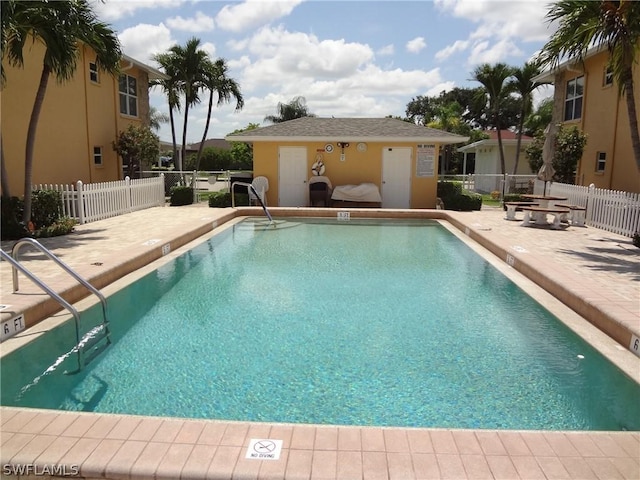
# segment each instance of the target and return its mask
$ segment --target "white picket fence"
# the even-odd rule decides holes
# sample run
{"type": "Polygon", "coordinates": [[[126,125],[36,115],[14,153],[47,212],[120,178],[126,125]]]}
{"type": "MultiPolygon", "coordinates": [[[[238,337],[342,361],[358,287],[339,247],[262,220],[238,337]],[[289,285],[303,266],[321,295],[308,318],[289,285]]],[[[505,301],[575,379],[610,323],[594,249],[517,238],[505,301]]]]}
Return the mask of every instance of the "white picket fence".
{"type": "Polygon", "coordinates": [[[598,228],[618,234],[631,237],[636,233],[640,233],[640,194],[621,191],[616,191],[598,188],[552,182],[548,182],[545,189],[545,182],[536,179],[534,186],[534,193],[539,195],[546,191],[547,195],[567,197],[566,201],[560,202],[586,207],[586,224],[598,228]]]}
{"type": "Polygon", "coordinates": [[[131,212],[165,204],[164,187],[164,178],[161,174],[161,177],[137,179],[132,180],[128,177],[121,181],[117,181],[87,184],[79,181],[74,185],[60,185],[42,184],[33,186],[33,190],[54,190],[60,192],[62,197],[62,214],[75,219],[81,224],[112,217],[131,212]]]}

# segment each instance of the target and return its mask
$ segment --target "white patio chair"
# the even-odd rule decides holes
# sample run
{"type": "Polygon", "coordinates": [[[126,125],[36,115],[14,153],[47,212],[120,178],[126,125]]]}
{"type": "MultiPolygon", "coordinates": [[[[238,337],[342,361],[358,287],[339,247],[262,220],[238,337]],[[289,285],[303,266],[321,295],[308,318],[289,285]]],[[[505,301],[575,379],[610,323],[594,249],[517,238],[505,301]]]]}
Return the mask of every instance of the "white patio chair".
{"type": "MultiPolygon", "coordinates": [[[[252,185],[262,201],[263,205],[267,205],[266,193],[269,189],[269,183],[267,177],[263,176],[258,176],[252,180],[252,185]]],[[[256,196],[251,189],[248,189],[249,197],[249,205],[258,204],[256,196]]]]}

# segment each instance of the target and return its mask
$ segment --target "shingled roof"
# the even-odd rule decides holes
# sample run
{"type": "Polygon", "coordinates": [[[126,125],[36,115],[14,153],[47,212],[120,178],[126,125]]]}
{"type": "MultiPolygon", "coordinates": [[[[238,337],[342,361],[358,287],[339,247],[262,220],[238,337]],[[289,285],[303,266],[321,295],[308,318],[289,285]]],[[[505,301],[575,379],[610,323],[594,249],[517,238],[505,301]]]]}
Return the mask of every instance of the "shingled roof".
{"type": "Polygon", "coordinates": [[[274,141],[321,141],[334,142],[338,141],[351,142],[368,141],[433,143],[450,144],[466,142],[470,138],[444,131],[417,125],[394,118],[335,118],[304,117],[230,135],[224,139],[235,142],[274,141]]]}

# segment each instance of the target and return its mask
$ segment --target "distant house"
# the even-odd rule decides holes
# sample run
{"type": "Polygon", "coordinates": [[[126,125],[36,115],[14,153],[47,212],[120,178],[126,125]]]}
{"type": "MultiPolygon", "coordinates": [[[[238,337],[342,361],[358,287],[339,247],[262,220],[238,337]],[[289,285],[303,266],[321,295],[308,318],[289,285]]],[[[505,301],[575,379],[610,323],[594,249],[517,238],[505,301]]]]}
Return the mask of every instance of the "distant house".
{"type": "MultiPolygon", "coordinates": [[[[640,193],[640,172],[636,165],[631,142],[627,109],[625,96],[621,94],[615,83],[609,64],[610,55],[606,46],[592,48],[587,52],[583,61],[571,59],[561,64],[556,68],[542,73],[533,80],[554,83],[554,101],[553,122],[563,124],[567,129],[576,126],[587,135],[587,142],[576,172],[576,185],[587,185],[594,184],[596,187],[631,192],[640,193]]],[[[640,65],[637,58],[633,68],[634,84],[634,92],[636,103],[640,105],[640,65]]]]}
{"type": "MultiPolygon", "coordinates": [[[[60,85],[52,75],[49,81],[39,120],[34,152],[33,184],[69,184],[80,180],[86,183],[117,180],[123,177],[122,161],[113,149],[117,134],[132,124],[149,124],[149,106],[148,87],[150,79],[167,78],[163,73],[123,54],[120,76],[112,76],[97,69],[94,52],[88,46],[80,46],[76,72],[70,80],[60,85]]],[[[24,68],[11,67],[2,59],[6,75],[6,83],[2,90],[2,140],[11,194],[20,196],[23,192],[25,151],[28,125],[42,69],[44,46],[36,41],[24,50],[24,68]]]]}
{"type": "Polygon", "coordinates": [[[224,150],[231,150],[231,144],[227,140],[220,138],[215,138],[213,139],[208,139],[203,142],[199,142],[186,145],[186,153],[188,157],[191,154],[197,154],[201,143],[204,143],[203,149],[208,148],[214,148],[224,150]]]}
{"type": "Polygon", "coordinates": [[[334,118],[305,117],[229,135],[225,139],[234,142],[253,142],[253,176],[265,176],[269,179],[268,204],[280,206],[305,206],[309,204],[308,181],[320,163],[325,167],[321,169],[334,187],[344,185],[374,184],[378,187],[381,198],[381,206],[387,208],[435,208],[439,150],[446,144],[464,143],[469,138],[391,118],[334,118]]]}
{"type": "MultiPolygon", "coordinates": [[[[482,192],[489,192],[501,189],[502,180],[502,174],[497,132],[493,129],[484,132],[490,137],[459,148],[458,152],[464,153],[464,164],[466,165],[467,156],[470,152],[475,154],[475,173],[479,176],[475,177],[475,190],[482,192]]],[[[509,130],[502,130],[501,134],[505,161],[505,173],[512,175],[515,162],[517,147],[517,134],[509,130]]],[[[533,141],[532,137],[522,135],[517,175],[528,175],[532,174],[525,151],[526,147],[533,141]]]]}

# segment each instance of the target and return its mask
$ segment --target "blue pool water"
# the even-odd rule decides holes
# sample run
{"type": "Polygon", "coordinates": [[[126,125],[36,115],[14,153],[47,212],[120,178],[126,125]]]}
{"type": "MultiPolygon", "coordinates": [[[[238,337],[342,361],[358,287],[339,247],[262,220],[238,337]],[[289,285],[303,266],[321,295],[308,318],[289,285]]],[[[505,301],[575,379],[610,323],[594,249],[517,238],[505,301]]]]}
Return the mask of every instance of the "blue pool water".
{"type": "MultiPolygon", "coordinates": [[[[109,298],[108,302],[114,343],[79,375],[64,375],[77,365],[73,354],[42,376],[61,354],[73,349],[75,336],[72,325],[66,324],[2,359],[2,404],[61,409],[168,416],[278,422],[466,428],[640,430],[640,387],[442,226],[433,221],[295,220],[264,230],[262,220],[238,223],[109,298]]],[[[85,330],[100,319],[98,308],[83,313],[85,330]]]]}

